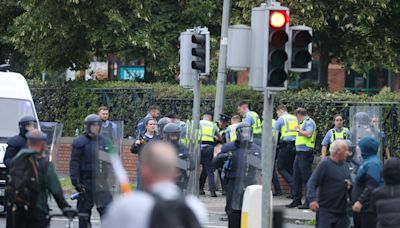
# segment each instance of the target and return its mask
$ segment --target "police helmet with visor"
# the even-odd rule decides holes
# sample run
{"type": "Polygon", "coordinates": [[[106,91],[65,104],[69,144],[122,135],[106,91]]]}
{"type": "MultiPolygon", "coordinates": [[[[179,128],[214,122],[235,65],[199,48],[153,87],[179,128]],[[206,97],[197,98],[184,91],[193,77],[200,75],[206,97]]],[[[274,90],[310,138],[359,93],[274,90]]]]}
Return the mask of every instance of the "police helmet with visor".
{"type": "Polygon", "coordinates": [[[177,124],[173,123],[169,123],[165,125],[163,131],[163,139],[172,143],[178,143],[180,138],[180,126],[177,124]]]}
{"type": "Polygon", "coordinates": [[[84,121],[85,127],[85,132],[88,134],[99,135],[100,133],[101,127],[101,120],[99,116],[95,114],[91,114],[87,116],[86,117],[84,121]],[[98,128],[97,130],[93,130],[92,127],[93,126],[98,126],[98,128]]]}

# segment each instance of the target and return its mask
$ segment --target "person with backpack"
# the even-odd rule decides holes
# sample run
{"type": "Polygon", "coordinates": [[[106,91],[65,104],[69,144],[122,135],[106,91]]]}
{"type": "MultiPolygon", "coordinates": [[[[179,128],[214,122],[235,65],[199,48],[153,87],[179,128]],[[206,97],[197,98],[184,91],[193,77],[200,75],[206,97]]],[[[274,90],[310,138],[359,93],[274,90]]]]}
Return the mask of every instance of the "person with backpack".
{"type": "MultiPolygon", "coordinates": [[[[37,124],[36,119],[32,116],[24,116],[19,120],[18,124],[19,130],[19,134],[9,138],[7,142],[7,146],[3,160],[4,165],[5,164],[7,174],[12,160],[17,154],[20,150],[27,147],[26,140],[26,133],[31,130],[35,129],[37,124]]],[[[13,228],[12,221],[12,208],[8,200],[8,196],[6,192],[5,197],[5,210],[7,214],[6,223],[6,228],[13,228]]]]}
{"type": "Polygon", "coordinates": [[[28,149],[22,149],[11,162],[9,169],[8,193],[12,204],[12,215],[14,228],[42,228],[47,226],[47,216],[49,212],[48,195],[50,192],[56,201],[58,206],[68,218],[71,216],[72,210],[64,198],[63,192],[60,183],[56,174],[54,166],[45,155],[47,135],[36,129],[33,129],[26,134],[28,149]]]}
{"type": "Polygon", "coordinates": [[[177,153],[175,147],[169,143],[161,141],[156,141],[145,145],[140,155],[141,159],[140,167],[141,171],[142,181],[144,191],[137,191],[123,195],[112,203],[108,209],[101,223],[101,227],[106,228],[113,227],[136,228],[174,228],[178,227],[193,228],[198,228],[203,226],[207,221],[207,212],[205,207],[198,199],[193,196],[184,196],[175,182],[177,171],[176,165],[177,161],[177,153]]]}

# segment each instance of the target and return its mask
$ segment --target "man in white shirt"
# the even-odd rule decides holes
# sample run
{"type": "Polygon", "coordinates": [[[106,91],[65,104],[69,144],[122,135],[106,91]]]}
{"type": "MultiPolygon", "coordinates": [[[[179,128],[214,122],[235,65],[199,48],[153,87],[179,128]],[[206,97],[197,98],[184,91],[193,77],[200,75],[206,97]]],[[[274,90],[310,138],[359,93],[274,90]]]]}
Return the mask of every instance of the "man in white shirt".
{"type": "MultiPolygon", "coordinates": [[[[101,223],[101,227],[105,228],[112,227],[141,228],[149,228],[154,221],[151,219],[156,200],[152,195],[156,195],[165,200],[179,199],[181,195],[180,189],[175,184],[175,179],[177,172],[176,164],[177,162],[177,153],[172,145],[161,141],[148,144],[143,148],[141,155],[141,173],[144,192],[138,191],[124,195],[112,203],[109,208],[107,213],[101,223]]],[[[207,211],[204,205],[194,196],[186,196],[184,200],[201,226],[207,222],[207,211]]]]}

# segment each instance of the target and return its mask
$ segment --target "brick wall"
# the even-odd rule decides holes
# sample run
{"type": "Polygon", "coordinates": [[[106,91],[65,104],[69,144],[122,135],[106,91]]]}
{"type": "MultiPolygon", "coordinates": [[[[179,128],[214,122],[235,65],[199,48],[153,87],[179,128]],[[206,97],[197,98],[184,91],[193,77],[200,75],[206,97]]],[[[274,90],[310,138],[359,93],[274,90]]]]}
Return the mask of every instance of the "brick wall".
{"type": "MultiPolygon", "coordinates": [[[[53,158],[58,174],[64,176],[69,176],[69,165],[72,148],[71,145],[74,138],[70,137],[63,137],[60,141],[57,157],[53,158]]],[[[136,173],[137,155],[132,154],[129,149],[134,140],[123,139],[123,151],[122,155],[124,168],[125,168],[128,174],[130,181],[133,182],[136,178],[136,173]]]]}
{"type": "Polygon", "coordinates": [[[337,91],[343,91],[345,86],[345,70],[344,70],[342,65],[336,64],[329,64],[328,69],[328,87],[330,92],[337,91]]]}

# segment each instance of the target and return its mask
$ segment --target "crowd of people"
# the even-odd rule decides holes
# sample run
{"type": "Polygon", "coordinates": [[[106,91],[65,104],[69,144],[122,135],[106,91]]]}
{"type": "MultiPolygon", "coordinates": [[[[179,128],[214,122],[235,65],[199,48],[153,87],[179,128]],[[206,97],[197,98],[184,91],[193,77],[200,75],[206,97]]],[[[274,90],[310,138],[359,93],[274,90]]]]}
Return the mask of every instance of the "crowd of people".
{"type": "MultiPolygon", "coordinates": [[[[160,118],[160,108],[155,105],[149,107],[147,115],[139,121],[135,130],[136,136],[130,151],[138,156],[136,187],[138,191],[113,201],[112,184],[108,182],[113,171],[109,159],[103,158],[118,150],[114,145],[120,136],[116,124],[109,120],[109,108],[100,106],[97,114],[90,114],[84,119],[85,133],[73,140],[70,164],[70,176],[72,184],[78,193],[79,228],[89,227],[92,208],[96,206],[102,221],[102,227],[118,226],[131,227],[176,227],[200,227],[207,222],[207,213],[204,205],[189,193],[197,192],[201,195],[206,195],[204,188],[207,180],[210,197],[218,197],[214,171],[218,170],[223,195],[226,195],[226,211],[230,228],[241,227],[241,207],[245,186],[259,183],[261,170],[262,121],[257,113],[249,109],[248,101],[240,101],[237,106],[238,115],[221,114],[219,122],[215,124],[212,112],[204,112],[200,120],[199,133],[194,141],[189,122],[184,122],[171,112],[160,118]],[[165,219],[175,211],[174,219],[165,219]],[[131,212],[141,210],[140,214],[131,212]]],[[[283,194],[278,179],[277,171],[288,185],[292,202],[285,207],[317,211],[317,227],[396,227],[398,220],[396,213],[400,213],[399,177],[400,167],[398,158],[391,158],[385,143],[383,149],[387,161],[384,168],[378,154],[383,133],[358,137],[357,132],[343,126],[343,116],[335,115],[333,128],[328,130],[322,142],[321,161],[313,171],[314,159],[317,153],[316,146],[317,125],[304,108],[297,108],[291,115],[285,105],[278,105],[276,109],[277,120],[272,120],[274,133],[273,137],[277,147],[272,183],[275,197],[283,194]],[[358,147],[363,162],[352,162],[358,147]]],[[[51,193],[64,214],[70,217],[74,215],[70,206],[65,200],[53,165],[46,154],[46,135],[37,129],[34,117],[23,117],[19,123],[20,134],[10,139],[4,159],[9,175],[7,197],[7,227],[46,227],[48,213],[47,196],[51,193]],[[30,180],[28,184],[21,184],[15,179],[30,180]]],[[[370,120],[373,129],[373,120],[377,121],[373,116],[370,120]]]]}

